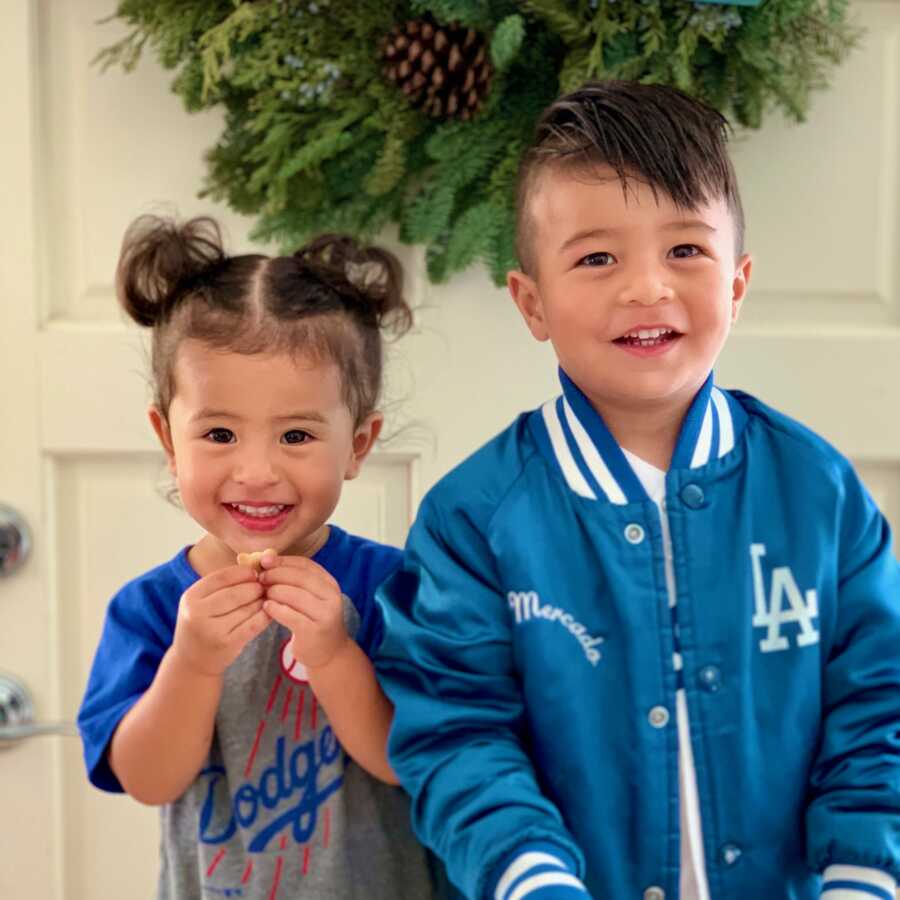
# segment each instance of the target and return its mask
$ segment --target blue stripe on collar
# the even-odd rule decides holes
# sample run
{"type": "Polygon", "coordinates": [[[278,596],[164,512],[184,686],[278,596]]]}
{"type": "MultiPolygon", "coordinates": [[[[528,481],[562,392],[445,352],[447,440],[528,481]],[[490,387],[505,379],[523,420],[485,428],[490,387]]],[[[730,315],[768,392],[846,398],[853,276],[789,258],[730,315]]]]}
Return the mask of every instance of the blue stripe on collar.
{"type": "Polygon", "coordinates": [[[564,397],[557,398],[555,408],[566,443],[577,467],[588,486],[591,494],[594,498],[602,496],[607,493],[598,481],[585,459],[585,455],[581,452],[578,442],[572,429],[573,424],[578,429],[578,423],[570,413],[570,409],[564,397]]]}
{"type": "MultiPolygon", "coordinates": [[[[720,415],[714,402],[710,402],[713,414],[713,428],[710,454],[710,458],[718,458],[720,454],[721,438],[721,430],[720,415]]],[[[715,388],[712,390],[715,392],[715,388]]]]}
{"type": "Polygon", "coordinates": [[[611,489],[603,491],[611,501],[620,503],[641,502],[649,499],[644,489],[608,428],[585,396],[560,367],[559,376],[567,402],[581,428],[573,427],[574,432],[581,431],[587,440],[580,442],[578,448],[579,454],[594,473],[596,481],[602,485],[606,481],[611,489]]]}

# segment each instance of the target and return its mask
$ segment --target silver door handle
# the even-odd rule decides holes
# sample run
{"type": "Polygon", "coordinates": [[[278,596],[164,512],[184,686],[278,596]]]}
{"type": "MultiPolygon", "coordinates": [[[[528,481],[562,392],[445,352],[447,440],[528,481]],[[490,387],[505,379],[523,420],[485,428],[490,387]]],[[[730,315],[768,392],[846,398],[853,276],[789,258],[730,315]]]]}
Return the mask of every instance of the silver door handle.
{"type": "Polygon", "coordinates": [[[17,678],[8,674],[0,673],[0,749],[10,746],[30,737],[45,735],[56,735],[77,736],[78,733],[74,723],[62,722],[43,723],[34,721],[34,708],[31,695],[26,686],[17,678]]]}
{"type": "Polygon", "coordinates": [[[44,735],[78,736],[78,732],[74,723],[65,722],[47,723],[32,722],[27,724],[8,725],[0,727],[0,747],[6,744],[16,743],[27,738],[44,735]]]}
{"type": "Polygon", "coordinates": [[[14,509],[0,503],[0,576],[9,576],[23,566],[30,553],[32,541],[29,528],[23,517],[14,509]]]}

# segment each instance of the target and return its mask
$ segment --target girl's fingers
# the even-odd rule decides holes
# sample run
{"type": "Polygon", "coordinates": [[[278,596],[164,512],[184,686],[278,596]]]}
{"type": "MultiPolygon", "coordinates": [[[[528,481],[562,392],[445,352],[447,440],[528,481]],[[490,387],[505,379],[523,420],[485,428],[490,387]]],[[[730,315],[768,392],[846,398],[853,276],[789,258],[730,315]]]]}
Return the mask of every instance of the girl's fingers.
{"type": "Polygon", "coordinates": [[[249,603],[241,606],[218,618],[216,628],[222,629],[221,633],[230,634],[238,628],[245,622],[254,617],[264,607],[264,598],[259,598],[249,603]]]}
{"type": "Polygon", "coordinates": [[[242,621],[233,628],[230,633],[230,637],[238,641],[242,647],[263,632],[270,623],[272,619],[260,604],[260,608],[252,615],[242,621]]]}
{"type": "Polygon", "coordinates": [[[301,558],[282,558],[285,563],[264,571],[260,573],[259,579],[262,584],[268,585],[285,584],[304,589],[324,600],[329,599],[340,594],[340,587],[330,574],[309,560],[302,560],[311,566],[286,564],[288,559],[303,559],[301,558]]]}
{"type": "Polygon", "coordinates": [[[266,599],[280,604],[289,607],[312,621],[319,621],[326,608],[321,598],[302,588],[289,585],[277,584],[266,587],[266,599]]]}
{"type": "Polygon", "coordinates": [[[271,599],[266,599],[262,610],[273,620],[295,633],[315,622],[311,618],[291,607],[271,599]]]}
{"type": "Polygon", "coordinates": [[[252,583],[258,580],[254,570],[246,566],[232,565],[203,577],[194,584],[186,593],[193,597],[206,597],[226,588],[232,587],[244,583],[252,583]]]}
{"type": "Polygon", "coordinates": [[[225,588],[202,599],[203,611],[211,617],[216,618],[228,615],[240,609],[261,599],[266,590],[257,580],[225,588]]]}

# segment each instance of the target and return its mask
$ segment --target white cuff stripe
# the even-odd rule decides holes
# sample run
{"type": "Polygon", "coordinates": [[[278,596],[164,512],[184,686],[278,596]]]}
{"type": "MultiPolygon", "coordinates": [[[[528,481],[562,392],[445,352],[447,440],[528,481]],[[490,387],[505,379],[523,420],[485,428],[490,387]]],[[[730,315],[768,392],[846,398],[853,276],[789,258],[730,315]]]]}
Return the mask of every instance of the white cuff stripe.
{"type": "Polygon", "coordinates": [[[821,900],[881,900],[886,897],[894,895],[887,895],[879,889],[870,887],[851,888],[847,887],[828,888],[827,884],[821,896],[821,900]]]}
{"type": "Polygon", "coordinates": [[[514,882],[529,870],[541,865],[549,865],[564,871],[568,868],[559,858],[548,853],[536,851],[528,851],[515,858],[502,875],[495,889],[495,900],[504,900],[506,893],[514,882]]]}
{"type": "Polygon", "coordinates": [[[624,505],[628,502],[624,493],[607,466],[586,430],[572,409],[567,400],[564,399],[563,404],[567,422],[570,428],[585,462],[600,486],[607,496],[610,502],[617,505],[624,505]]]}
{"type": "Polygon", "coordinates": [[[577,888],[584,892],[584,886],[580,880],[574,876],[563,872],[548,872],[531,877],[521,882],[506,900],[521,900],[534,891],[550,886],[565,886],[577,888]]]}
{"type": "Polygon", "coordinates": [[[827,867],[823,875],[825,881],[857,881],[873,885],[893,893],[896,888],[896,882],[893,876],[882,870],[874,868],[846,865],[832,865],[827,867]]]}
{"type": "Polygon", "coordinates": [[[580,495],[592,499],[597,499],[594,493],[581,473],[571,454],[556,411],[556,400],[545,402],[542,408],[543,417],[556,456],[563,473],[571,489],[580,495]]]}

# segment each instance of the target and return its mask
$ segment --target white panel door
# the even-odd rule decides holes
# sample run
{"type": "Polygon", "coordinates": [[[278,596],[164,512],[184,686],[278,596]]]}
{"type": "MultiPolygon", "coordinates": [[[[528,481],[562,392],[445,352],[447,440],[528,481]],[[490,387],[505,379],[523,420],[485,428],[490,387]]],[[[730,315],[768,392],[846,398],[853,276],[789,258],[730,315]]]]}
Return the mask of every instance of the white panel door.
{"type": "MultiPolygon", "coordinates": [[[[168,88],[169,77],[148,57],[133,75],[97,72],[88,61],[122,32],[95,24],[113,7],[111,0],[5,0],[0,6],[0,83],[4,84],[6,129],[0,145],[0,297],[0,502],[19,508],[34,527],[36,553],[23,571],[0,582],[0,672],[13,672],[32,688],[39,719],[72,719],[76,710],[108,597],[124,580],[166,558],[196,533],[195,528],[157,492],[161,463],[145,420],[145,358],[141,338],[117,313],[111,281],[121,235],[132,217],[146,211],[212,212],[226,225],[234,250],[245,250],[248,223],[195,197],[203,174],[202,156],[221,124],[214,113],[188,117],[168,88]]],[[[865,44],[837,75],[833,91],[818,96],[808,124],[801,127],[776,122],[740,141],[736,154],[748,211],[750,244],[758,259],[751,298],[718,372],[721,384],[743,387],[803,419],[853,457],[895,526],[900,526],[900,291],[897,270],[900,144],[900,4],[887,0],[859,0],[855,8],[870,30],[865,44]]],[[[476,270],[438,288],[425,284],[420,253],[401,249],[419,314],[416,332],[391,350],[388,388],[389,440],[346,495],[335,519],[353,530],[401,542],[420,492],[519,413],[557,392],[554,359],[546,346],[532,342],[508,298],[476,270]]],[[[156,814],[126,798],[108,796],[87,787],[75,739],[39,738],[0,750],[0,898],[7,900],[113,900],[153,896],[157,863],[156,814]]]]}

